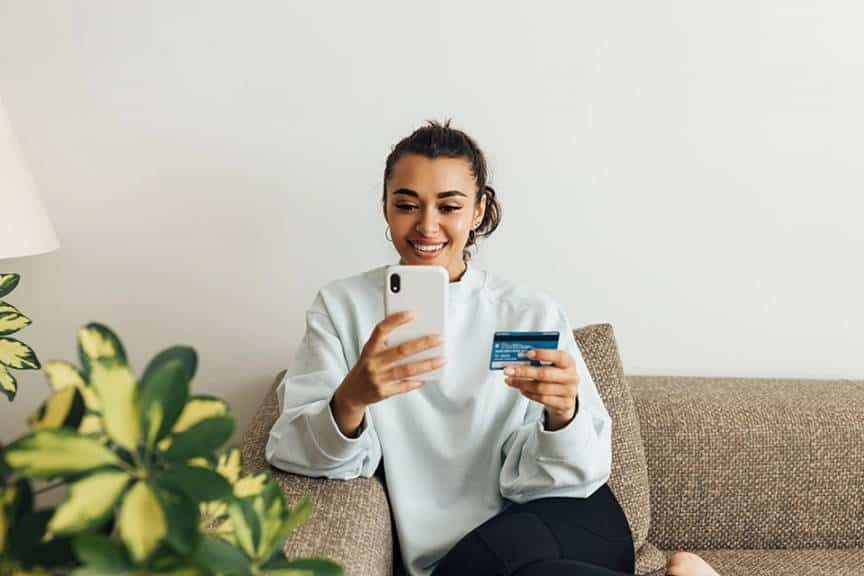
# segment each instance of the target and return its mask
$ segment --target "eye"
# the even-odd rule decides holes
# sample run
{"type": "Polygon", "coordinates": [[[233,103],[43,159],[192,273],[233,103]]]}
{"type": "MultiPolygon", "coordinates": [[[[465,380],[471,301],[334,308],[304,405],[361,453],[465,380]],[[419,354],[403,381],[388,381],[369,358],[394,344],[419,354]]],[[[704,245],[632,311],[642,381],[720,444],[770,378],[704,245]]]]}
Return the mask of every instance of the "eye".
{"type": "Polygon", "coordinates": [[[440,208],[442,212],[447,213],[448,213],[460,210],[463,206],[455,205],[445,205],[440,208]]]}
{"type": "Polygon", "coordinates": [[[409,211],[417,207],[411,204],[400,203],[395,205],[397,209],[401,210],[402,211],[409,211]]]}

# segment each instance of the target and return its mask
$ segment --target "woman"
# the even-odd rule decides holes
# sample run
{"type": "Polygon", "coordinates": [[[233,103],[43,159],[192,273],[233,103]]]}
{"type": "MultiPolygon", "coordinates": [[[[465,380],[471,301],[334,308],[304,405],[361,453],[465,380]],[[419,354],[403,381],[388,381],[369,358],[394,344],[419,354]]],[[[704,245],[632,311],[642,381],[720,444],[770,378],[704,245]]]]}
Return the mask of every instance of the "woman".
{"type": "MultiPolygon", "coordinates": [[[[412,575],[490,574],[537,575],[600,575],[633,574],[634,564],[633,538],[623,511],[606,483],[611,469],[611,421],[574,340],[568,317],[554,299],[470,266],[470,247],[497,229],[501,212],[494,190],[487,184],[486,160],[473,140],[447,123],[424,126],[397,144],[386,161],[382,201],[385,220],[401,264],[443,266],[449,274],[448,334],[427,336],[400,346],[388,347],[387,336],[397,326],[411,320],[405,313],[383,317],[384,266],[329,284],[319,291],[307,314],[307,328],[290,371],[277,390],[282,411],[271,431],[265,454],[272,465],[299,474],[345,479],[373,475],[382,464],[405,569],[412,575]],[[516,366],[503,371],[490,371],[487,364],[495,330],[559,331],[560,350],[535,350],[533,358],[550,362],[550,367],[516,366]],[[403,358],[441,344],[447,355],[395,366],[403,358]],[[444,380],[424,383],[412,377],[444,365],[449,364],[444,380]]],[[[696,555],[679,552],[668,562],[668,575],[717,574],[696,555]]]]}

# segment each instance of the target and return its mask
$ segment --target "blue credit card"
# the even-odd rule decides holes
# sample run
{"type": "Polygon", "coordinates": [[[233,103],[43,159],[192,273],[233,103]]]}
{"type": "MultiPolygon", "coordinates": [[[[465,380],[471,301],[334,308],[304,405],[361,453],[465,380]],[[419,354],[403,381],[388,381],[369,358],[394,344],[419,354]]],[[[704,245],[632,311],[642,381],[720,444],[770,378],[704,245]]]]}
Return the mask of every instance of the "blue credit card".
{"type": "Polygon", "coordinates": [[[504,331],[502,332],[495,332],[491,354],[490,365],[490,370],[499,370],[508,365],[519,364],[537,366],[548,365],[548,362],[542,362],[525,357],[524,353],[531,349],[558,349],[559,332],[555,331],[539,332],[532,332],[504,331]]]}

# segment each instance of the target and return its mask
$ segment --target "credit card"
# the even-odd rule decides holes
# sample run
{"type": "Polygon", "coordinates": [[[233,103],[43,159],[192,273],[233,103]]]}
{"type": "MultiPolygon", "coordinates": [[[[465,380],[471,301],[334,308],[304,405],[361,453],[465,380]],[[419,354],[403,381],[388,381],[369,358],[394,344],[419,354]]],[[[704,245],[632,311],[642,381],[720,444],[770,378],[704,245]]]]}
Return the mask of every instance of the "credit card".
{"type": "Polygon", "coordinates": [[[502,370],[506,365],[520,364],[536,366],[548,365],[548,362],[542,362],[525,357],[524,353],[531,349],[558,349],[559,332],[555,331],[537,332],[521,331],[495,331],[490,362],[490,370],[502,370]]]}

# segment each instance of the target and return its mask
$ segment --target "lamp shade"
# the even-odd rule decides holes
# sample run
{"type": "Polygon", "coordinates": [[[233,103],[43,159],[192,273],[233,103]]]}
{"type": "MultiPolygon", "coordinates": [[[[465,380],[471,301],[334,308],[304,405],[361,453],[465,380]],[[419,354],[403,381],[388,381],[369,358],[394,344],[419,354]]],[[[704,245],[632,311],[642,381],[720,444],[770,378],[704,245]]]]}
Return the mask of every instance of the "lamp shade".
{"type": "Polygon", "coordinates": [[[59,245],[52,225],[45,210],[31,174],[27,168],[4,106],[0,98],[0,259],[19,257],[43,253],[55,250],[59,245]]]}

